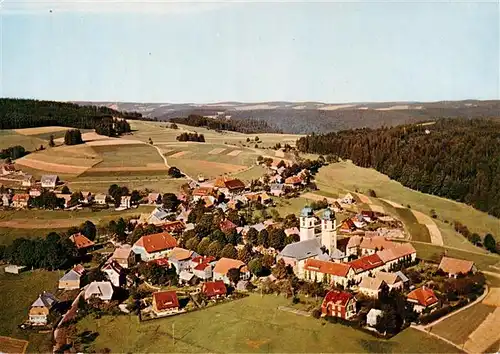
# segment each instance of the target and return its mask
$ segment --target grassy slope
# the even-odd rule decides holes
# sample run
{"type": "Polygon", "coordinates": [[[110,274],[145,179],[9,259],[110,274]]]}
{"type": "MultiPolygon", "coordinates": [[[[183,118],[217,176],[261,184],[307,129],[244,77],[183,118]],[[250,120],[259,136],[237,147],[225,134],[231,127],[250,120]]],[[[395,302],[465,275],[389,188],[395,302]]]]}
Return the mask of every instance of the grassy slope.
{"type": "Polygon", "coordinates": [[[136,317],[121,316],[115,317],[106,317],[96,320],[86,318],[79,325],[80,330],[98,331],[99,335],[94,343],[96,349],[110,348],[114,352],[292,352],[444,352],[448,353],[457,352],[455,348],[429,337],[425,334],[412,329],[408,329],[389,341],[378,340],[367,334],[345,326],[331,324],[309,317],[300,316],[278,310],[277,306],[291,303],[282,297],[253,295],[247,298],[201,311],[165,319],[139,323],[136,317]],[[175,347],[171,337],[173,324],[175,324],[175,347]]]}
{"type": "Polygon", "coordinates": [[[62,272],[35,271],[23,273],[19,275],[4,274],[3,267],[0,271],[0,335],[5,336],[10,336],[21,339],[25,339],[29,341],[28,352],[48,352],[51,348],[50,334],[39,334],[32,332],[26,332],[17,328],[27,317],[29,307],[32,303],[42,291],[56,291],[58,279],[62,274],[62,272]]]}
{"type": "Polygon", "coordinates": [[[498,234],[500,229],[500,220],[474,209],[469,206],[446,199],[418,192],[402,186],[401,184],[372,169],[360,168],[349,162],[343,162],[323,167],[316,176],[318,187],[323,190],[334,193],[342,193],[357,190],[363,193],[371,188],[376,192],[378,197],[390,200],[405,205],[410,205],[414,209],[429,215],[431,208],[435,210],[441,223],[438,222],[438,227],[445,231],[448,242],[452,237],[456,238],[454,245],[461,245],[462,237],[454,232],[450,224],[444,224],[445,220],[451,223],[456,220],[466,224],[472,232],[477,232],[481,235],[488,233],[498,234]]]}
{"type": "Polygon", "coordinates": [[[95,166],[100,168],[109,167],[135,167],[146,166],[151,163],[158,164],[163,164],[163,161],[155,149],[151,146],[142,144],[140,145],[120,145],[98,146],[92,147],[102,159],[102,162],[95,166]]]}
{"type": "Polygon", "coordinates": [[[0,130],[0,149],[7,148],[11,146],[19,145],[23,146],[26,150],[31,151],[35,150],[35,149],[40,147],[41,144],[47,147],[48,141],[38,138],[34,136],[25,136],[17,133],[11,130],[0,130]]]}

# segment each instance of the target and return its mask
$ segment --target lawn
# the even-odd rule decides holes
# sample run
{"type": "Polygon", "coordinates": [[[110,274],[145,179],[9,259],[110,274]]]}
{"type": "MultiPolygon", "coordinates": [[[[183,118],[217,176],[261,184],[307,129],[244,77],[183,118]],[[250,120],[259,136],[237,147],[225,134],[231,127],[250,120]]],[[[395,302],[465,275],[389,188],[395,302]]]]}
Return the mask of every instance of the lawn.
{"type": "Polygon", "coordinates": [[[159,167],[164,166],[164,162],[154,147],[144,144],[139,144],[135,145],[119,145],[93,146],[92,149],[104,160],[94,167],[101,168],[124,167],[154,166],[159,167]]]}
{"type": "Polygon", "coordinates": [[[140,323],[136,317],[123,316],[105,317],[98,319],[85,318],[77,325],[80,331],[90,330],[100,332],[93,344],[96,350],[108,348],[115,352],[285,352],[293,353],[318,352],[444,352],[448,353],[457,352],[455,348],[434,339],[416,330],[408,329],[389,341],[379,340],[367,334],[345,326],[327,323],[323,321],[278,310],[277,306],[290,304],[290,300],[272,295],[263,296],[253,295],[247,298],[207,309],[170,318],[140,323]],[[175,345],[171,337],[175,330],[175,345]]]}
{"type": "Polygon", "coordinates": [[[449,340],[456,344],[461,345],[467,341],[468,337],[486,318],[496,308],[479,303],[478,303],[455,315],[442,321],[431,328],[431,332],[449,340]]]}
{"type": "Polygon", "coordinates": [[[484,235],[489,232],[497,235],[500,228],[500,220],[483,212],[477,210],[465,204],[452,201],[447,199],[418,192],[405,187],[373,169],[358,167],[349,162],[341,162],[322,167],[316,176],[317,186],[323,191],[342,194],[348,191],[357,191],[367,194],[367,189],[373,189],[379,198],[383,198],[396,202],[405,206],[410,205],[411,209],[417,210],[430,216],[430,210],[434,209],[438,215],[437,225],[446,234],[445,241],[459,248],[463,237],[454,232],[451,224],[456,220],[468,226],[471,231],[484,235]]]}
{"type": "Polygon", "coordinates": [[[498,263],[500,260],[500,256],[493,254],[485,254],[473,253],[469,251],[454,249],[430,244],[415,242],[412,243],[417,252],[417,257],[421,259],[437,263],[438,263],[446,252],[446,256],[474,261],[477,267],[481,270],[493,271],[489,266],[498,263]]]}
{"type": "Polygon", "coordinates": [[[412,240],[431,243],[431,239],[428,228],[424,225],[419,223],[415,216],[410,209],[402,208],[394,208],[397,214],[396,215],[404,224],[408,231],[411,236],[412,240]]]}
{"type": "Polygon", "coordinates": [[[51,351],[50,334],[41,334],[30,332],[24,332],[16,327],[20,324],[26,319],[30,305],[34,302],[39,294],[43,291],[47,291],[54,292],[57,288],[58,280],[63,273],[61,272],[33,271],[27,272],[17,275],[5,274],[1,266],[0,271],[0,336],[11,336],[15,338],[29,340],[28,352],[47,352],[51,351]]]}

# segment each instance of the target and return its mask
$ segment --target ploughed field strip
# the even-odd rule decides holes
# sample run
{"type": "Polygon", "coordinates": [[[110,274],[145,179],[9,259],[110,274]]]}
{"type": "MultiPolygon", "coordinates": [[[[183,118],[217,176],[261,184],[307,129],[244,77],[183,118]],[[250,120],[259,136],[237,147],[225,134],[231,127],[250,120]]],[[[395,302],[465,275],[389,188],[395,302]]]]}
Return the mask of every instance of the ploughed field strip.
{"type": "Polygon", "coordinates": [[[24,354],[28,345],[28,341],[9,337],[1,336],[0,337],[0,353],[13,354],[23,353],[24,354]]]}
{"type": "Polygon", "coordinates": [[[231,156],[237,156],[243,151],[241,150],[234,150],[230,152],[226,155],[231,156]]]}
{"type": "Polygon", "coordinates": [[[208,152],[209,153],[207,154],[216,155],[220,154],[227,149],[224,148],[216,148],[212,149],[212,150],[208,152]]]}

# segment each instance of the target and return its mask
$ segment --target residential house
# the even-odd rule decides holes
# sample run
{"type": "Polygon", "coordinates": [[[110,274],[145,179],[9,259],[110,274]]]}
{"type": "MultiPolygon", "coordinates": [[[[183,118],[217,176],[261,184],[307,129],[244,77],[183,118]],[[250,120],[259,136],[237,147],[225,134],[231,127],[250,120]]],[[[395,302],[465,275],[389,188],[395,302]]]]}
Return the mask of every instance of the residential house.
{"type": "Polygon", "coordinates": [[[352,235],[354,236],[349,237],[348,242],[346,246],[346,254],[348,257],[351,256],[359,256],[360,254],[360,245],[362,241],[363,237],[356,235],[352,235]]]}
{"type": "Polygon", "coordinates": [[[361,214],[357,214],[357,215],[351,218],[351,219],[356,227],[356,228],[361,229],[365,227],[366,227],[366,223],[364,218],[361,214]]]}
{"type": "Polygon", "coordinates": [[[350,205],[356,203],[356,201],[351,193],[347,193],[341,200],[341,203],[344,204],[350,205]]]}
{"type": "Polygon", "coordinates": [[[304,240],[286,245],[282,251],[279,254],[277,258],[282,260],[293,268],[295,274],[300,278],[304,279],[304,268],[306,260],[314,258],[325,260],[329,260],[329,256],[321,250],[321,238],[315,238],[304,240]]]}
{"type": "Polygon", "coordinates": [[[295,189],[299,188],[303,183],[303,180],[301,176],[292,176],[287,178],[286,177],[284,185],[287,187],[289,187],[295,189]]]}
{"type": "Polygon", "coordinates": [[[329,284],[340,285],[347,288],[349,280],[353,278],[355,272],[349,264],[326,261],[311,258],[306,260],[304,266],[303,279],[311,281],[321,282],[325,281],[329,283],[329,284]]]}
{"type": "Polygon", "coordinates": [[[217,280],[219,281],[204,282],[201,287],[201,293],[209,299],[216,299],[224,297],[227,295],[227,289],[223,281],[221,280],[217,280]]]}
{"type": "Polygon", "coordinates": [[[230,180],[226,180],[224,183],[224,187],[218,189],[227,196],[232,196],[242,192],[245,190],[245,185],[241,180],[237,179],[232,179],[230,180]]]}
{"type": "Polygon", "coordinates": [[[164,257],[166,254],[177,246],[177,241],[170,233],[166,232],[142,236],[133,246],[133,251],[140,256],[143,261],[147,261],[164,257]]]}
{"type": "Polygon", "coordinates": [[[186,270],[182,270],[179,274],[178,279],[179,277],[179,283],[182,285],[191,285],[195,284],[197,278],[195,277],[194,273],[191,272],[186,270]]]}
{"type": "Polygon", "coordinates": [[[347,263],[353,268],[354,272],[354,279],[358,284],[362,279],[362,278],[368,275],[373,274],[384,269],[384,263],[381,258],[377,254],[373,254],[356,259],[347,263]]]}
{"type": "Polygon", "coordinates": [[[58,288],[65,290],[71,290],[80,289],[81,285],[81,278],[85,271],[84,267],[81,265],[77,265],[66,273],[59,279],[59,283],[58,288]]]}
{"type": "Polygon", "coordinates": [[[95,281],[85,286],[84,298],[86,301],[92,298],[97,298],[103,301],[109,301],[112,299],[114,291],[111,282],[107,281],[95,281]]]}
{"type": "Polygon", "coordinates": [[[148,224],[161,225],[166,222],[167,222],[167,217],[169,216],[169,212],[167,212],[167,210],[160,206],[161,207],[156,207],[151,213],[148,218],[147,221],[148,224]]]}
{"type": "Polygon", "coordinates": [[[285,188],[284,184],[280,183],[272,183],[274,184],[270,184],[270,194],[276,197],[279,197],[285,194],[285,188]]]}
{"type": "Polygon", "coordinates": [[[131,196],[122,196],[120,200],[120,204],[119,208],[123,208],[128,209],[131,207],[131,196]]]}
{"type": "Polygon", "coordinates": [[[57,175],[42,175],[41,178],[41,187],[53,190],[56,188],[57,184],[59,181],[59,179],[57,175]]]}
{"type": "Polygon", "coordinates": [[[352,219],[348,218],[343,221],[342,221],[339,231],[343,233],[352,233],[356,231],[357,229],[356,225],[355,224],[352,219]]]}
{"type": "Polygon", "coordinates": [[[322,303],[321,308],[322,316],[338,317],[346,320],[350,319],[356,315],[356,299],[351,293],[343,291],[337,290],[330,290],[326,295],[322,303]]]}
{"type": "Polygon", "coordinates": [[[273,202],[273,200],[270,195],[269,196],[266,192],[262,192],[260,195],[261,203],[264,205],[271,205],[273,202]]]}
{"type": "Polygon", "coordinates": [[[377,277],[373,278],[369,276],[364,276],[366,277],[363,277],[359,285],[358,286],[358,291],[363,294],[369,297],[373,298],[378,299],[380,293],[385,285],[385,282],[381,279],[377,277]]]}
{"type": "Polygon", "coordinates": [[[35,182],[34,177],[31,175],[24,175],[23,179],[22,180],[22,186],[25,187],[32,187],[35,182]]]}
{"type": "Polygon", "coordinates": [[[50,312],[54,305],[58,303],[57,298],[53,294],[44,291],[32,304],[29,311],[29,321],[31,325],[38,326],[43,326],[48,324],[48,317],[50,312]]]}
{"type": "Polygon", "coordinates": [[[93,248],[95,244],[95,243],[82,234],[81,233],[77,233],[70,236],[69,238],[75,245],[79,252],[85,252],[93,248]]]}
{"type": "Polygon", "coordinates": [[[231,221],[228,219],[226,219],[222,221],[219,226],[222,232],[226,233],[231,232],[237,228],[237,225],[236,225],[231,221]]]}
{"type": "Polygon", "coordinates": [[[397,289],[402,290],[404,286],[403,281],[397,273],[385,272],[386,271],[381,271],[376,273],[375,277],[378,279],[382,280],[388,286],[389,290],[397,289]]]}
{"type": "Polygon", "coordinates": [[[87,191],[81,191],[82,198],[79,201],[80,203],[85,204],[91,204],[93,201],[94,197],[91,192],[87,191]]]}
{"type": "Polygon", "coordinates": [[[180,307],[177,295],[175,291],[159,291],[154,293],[153,292],[153,297],[152,306],[153,312],[158,316],[163,316],[179,312],[180,307]]]}
{"type": "Polygon", "coordinates": [[[394,272],[401,280],[404,288],[408,286],[410,282],[409,278],[401,271],[394,272]]]}
{"type": "Polygon", "coordinates": [[[477,269],[473,261],[469,261],[445,256],[440,260],[439,269],[448,274],[449,277],[456,277],[461,274],[464,275],[468,274],[469,272],[476,273],[477,269]]]}
{"type": "Polygon", "coordinates": [[[300,235],[300,232],[298,228],[296,227],[291,227],[293,228],[288,228],[284,230],[284,231],[286,235],[286,236],[295,235],[300,235]]]}
{"type": "Polygon", "coordinates": [[[123,268],[127,269],[135,265],[136,263],[136,255],[132,249],[133,248],[129,245],[123,245],[122,247],[116,248],[111,257],[112,260],[118,264],[123,268]]]}
{"type": "Polygon", "coordinates": [[[16,208],[27,208],[28,206],[28,202],[30,197],[29,194],[25,193],[21,193],[23,194],[15,194],[12,199],[12,202],[11,207],[16,208]]]}
{"type": "Polygon", "coordinates": [[[116,262],[112,260],[111,261],[105,264],[101,269],[101,271],[105,274],[107,278],[111,283],[114,287],[119,287],[125,284],[125,275],[123,271],[123,268],[116,262]]]}
{"type": "Polygon", "coordinates": [[[428,288],[425,285],[412,291],[407,295],[407,302],[414,304],[414,309],[417,313],[421,313],[424,309],[430,309],[438,305],[438,300],[432,289],[428,288]]]}
{"type": "Polygon", "coordinates": [[[250,279],[250,273],[244,262],[237,260],[224,257],[217,261],[213,270],[213,280],[222,280],[225,284],[230,284],[230,281],[228,277],[228,271],[233,268],[240,270],[240,279],[245,280],[250,279]]]}
{"type": "Polygon", "coordinates": [[[71,195],[69,194],[65,194],[57,193],[56,196],[56,198],[61,199],[63,199],[63,208],[67,209],[68,208],[70,207],[71,195]]]}
{"type": "Polygon", "coordinates": [[[99,193],[95,195],[94,199],[94,203],[98,205],[107,205],[107,196],[105,194],[99,193]]]}
{"type": "Polygon", "coordinates": [[[5,207],[9,207],[11,203],[11,195],[7,193],[5,193],[1,195],[2,206],[3,205],[5,207]]]}
{"type": "Polygon", "coordinates": [[[178,220],[174,221],[168,221],[162,225],[163,229],[168,232],[174,234],[180,234],[186,229],[186,225],[182,221],[178,220]]]}
{"type": "Polygon", "coordinates": [[[192,193],[193,201],[197,201],[204,197],[209,196],[214,196],[215,194],[214,188],[210,187],[198,187],[194,189],[192,193]]]}
{"type": "Polygon", "coordinates": [[[373,211],[369,210],[364,210],[360,212],[365,222],[371,223],[377,220],[377,213],[373,211]]]}
{"type": "Polygon", "coordinates": [[[212,279],[213,275],[212,269],[215,262],[215,257],[208,257],[198,256],[191,259],[191,270],[196,277],[202,280],[212,279]]]}
{"type": "Polygon", "coordinates": [[[378,322],[378,318],[382,316],[383,314],[383,313],[380,309],[371,308],[367,315],[367,325],[371,327],[375,327],[376,326],[378,322]]]}
{"type": "Polygon", "coordinates": [[[147,198],[148,202],[148,204],[161,204],[162,202],[162,197],[160,193],[149,193],[147,198]]]}
{"type": "Polygon", "coordinates": [[[42,189],[34,187],[36,188],[30,188],[29,193],[28,191],[29,196],[33,198],[37,197],[41,195],[41,190],[42,189]]]}
{"type": "Polygon", "coordinates": [[[206,208],[211,208],[215,206],[216,198],[213,196],[204,196],[200,198],[202,199],[206,208]]]}
{"type": "Polygon", "coordinates": [[[198,256],[196,252],[183,248],[175,247],[168,253],[168,257],[171,264],[176,268],[177,274],[179,274],[183,271],[191,270],[191,259],[198,256]]]}

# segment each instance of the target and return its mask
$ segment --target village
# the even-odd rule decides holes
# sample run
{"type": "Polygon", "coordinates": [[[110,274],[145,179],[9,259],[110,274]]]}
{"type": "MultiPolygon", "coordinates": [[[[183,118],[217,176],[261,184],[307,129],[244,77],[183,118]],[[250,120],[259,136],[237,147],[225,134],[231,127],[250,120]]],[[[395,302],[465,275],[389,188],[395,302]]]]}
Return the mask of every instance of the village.
{"type": "MultiPolygon", "coordinates": [[[[485,291],[485,280],[473,262],[443,255],[438,265],[420,260],[401,222],[393,216],[371,210],[361,210],[351,192],[333,201],[317,200],[284,217],[277,215],[255,216],[255,211],[261,211],[274,204],[273,198],[293,198],[314,188],[314,173],[323,161],[306,161],[299,165],[260,157],[257,162],[267,167],[267,173],[249,185],[236,178],[224,176],[208,182],[201,176],[182,186],[178,194],[124,190],[118,186],[110,186],[110,194],[94,194],[83,191],[70,192],[56,175],[45,175],[38,181],[7,164],[2,166],[2,178],[22,181],[18,187],[2,191],[2,208],[45,208],[75,209],[85,207],[124,210],[146,204],[154,206],[154,211],[125,220],[122,231],[112,227],[104,234],[89,236],[84,230],[67,236],[74,248],[71,265],[59,281],[57,293],[42,292],[27,311],[26,321],[19,325],[26,330],[54,329],[55,351],[71,347],[75,338],[70,329],[78,319],[91,313],[124,314],[137,315],[142,322],[183,314],[253,295],[281,294],[291,299],[291,306],[309,302],[304,299],[318,299],[313,305],[301,308],[313,316],[355,327],[382,338],[389,338],[411,325],[430,323],[477,299],[485,291]],[[64,201],[60,204],[52,201],[51,195],[64,201]]],[[[28,269],[22,264],[11,264],[5,267],[5,272],[17,274],[28,269]]]]}

